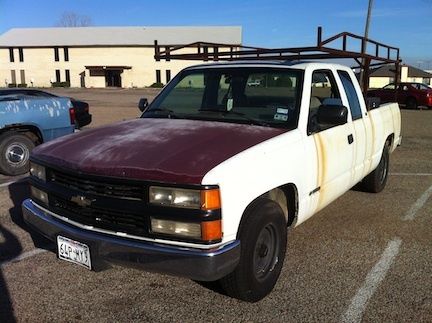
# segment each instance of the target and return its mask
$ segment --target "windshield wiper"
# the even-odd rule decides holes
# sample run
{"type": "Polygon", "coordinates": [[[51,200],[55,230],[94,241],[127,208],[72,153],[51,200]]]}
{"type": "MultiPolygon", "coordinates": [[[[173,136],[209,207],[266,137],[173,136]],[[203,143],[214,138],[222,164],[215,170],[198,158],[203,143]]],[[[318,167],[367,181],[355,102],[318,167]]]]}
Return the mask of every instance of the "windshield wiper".
{"type": "Polygon", "coordinates": [[[166,112],[168,118],[178,118],[175,114],[173,110],[166,108],[160,107],[158,108],[154,108],[147,111],[146,111],[145,115],[146,113],[155,112],[166,112]]]}
{"type": "Polygon", "coordinates": [[[270,124],[260,120],[252,118],[241,112],[235,111],[229,110],[231,111],[223,110],[205,109],[201,109],[197,111],[208,112],[214,112],[222,114],[223,117],[230,114],[242,117],[245,120],[249,121],[251,124],[256,125],[268,127],[270,127],[270,124]]]}

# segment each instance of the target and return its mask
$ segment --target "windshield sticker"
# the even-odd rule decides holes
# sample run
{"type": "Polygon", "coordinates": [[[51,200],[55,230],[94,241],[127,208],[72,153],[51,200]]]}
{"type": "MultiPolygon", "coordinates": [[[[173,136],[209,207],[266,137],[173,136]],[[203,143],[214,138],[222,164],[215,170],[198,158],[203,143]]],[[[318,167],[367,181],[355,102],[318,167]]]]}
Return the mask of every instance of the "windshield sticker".
{"type": "Polygon", "coordinates": [[[288,119],[288,118],[287,114],[283,114],[277,113],[274,115],[274,120],[283,121],[287,121],[288,119]]]}
{"type": "Polygon", "coordinates": [[[227,101],[227,111],[231,111],[233,107],[233,99],[231,98],[230,97],[227,101]]]}
{"type": "Polygon", "coordinates": [[[285,108],[277,108],[277,113],[280,114],[286,114],[284,115],[288,114],[289,110],[285,108]]]}

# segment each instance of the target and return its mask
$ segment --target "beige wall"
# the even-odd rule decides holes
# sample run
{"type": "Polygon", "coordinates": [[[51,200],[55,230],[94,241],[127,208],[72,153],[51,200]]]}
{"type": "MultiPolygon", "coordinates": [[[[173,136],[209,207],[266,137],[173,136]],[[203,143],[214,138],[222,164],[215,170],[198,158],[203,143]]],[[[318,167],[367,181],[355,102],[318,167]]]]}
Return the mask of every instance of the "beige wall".
{"type": "Polygon", "coordinates": [[[391,83],[392,80],[388,77],[370,77],[369,82],[369,88],[373,89],[374,88],[381,88],[390,83],[391,83]]]}
{"type": "Polygon", "coordinates": [[[11,70],[15,70],[16,78],[16,83],[22,83],[20,75],[20,70],[24,70],[25,77],[25,81],[30,87],[32,79],[35,85],[45,86],[49,86],[51,78],[55,79],[55,68],[50,69],[48,66],[54,62],[54,56],[53,49],[48,49],[42,48],[32,49],[31,53],[25,49],[23,50],[24,58],[24,62],[19,62],[18,49],[14,49],[14,58],[15,62],[9,62],[9,50],[1,48],[0,51],[0,82],[1,86],[5,86],[8,83],[12,83],[11,74],[11,70]]]}
{"type": "Polygon", "coordinates": [[[16,71],[17,83],[21,83],[20,76],[20,70],[25,70],[25,80],[28,86],[32,86],[31,81],[34,87],[50,87],[52,82],[56,80],[56,70],[60,70],[60,81],[66,81],[65,74],[66,69],[70,70],[70,81],[72,87],[81,87],[80,73],[85,73],[85,87],[105,87],[105,76],[90,76],[90,72],[84,66],[127,66],[132,68],[125,69],[121,75],[122,87],[141,87],[148,86],[156,82],[156,70],[161,70],[161,82],[166,85],[166,71],[170,70],[172,79],[182,68],[202,63],[198,61],[185,61],[177,60],[156,62],[154,58],[154,47],[69,47],[69,61],[65,62],[63,48],[59,48],[59,62],[54,61],[54,48],[24,48],[24,62],[19,62],[18,48],[14,48],[15,62],[11,63],[9,59],[9,48],[0,48],[0,86],[6,86],[6,83],[11,83],[11,69],[16,71]]]}

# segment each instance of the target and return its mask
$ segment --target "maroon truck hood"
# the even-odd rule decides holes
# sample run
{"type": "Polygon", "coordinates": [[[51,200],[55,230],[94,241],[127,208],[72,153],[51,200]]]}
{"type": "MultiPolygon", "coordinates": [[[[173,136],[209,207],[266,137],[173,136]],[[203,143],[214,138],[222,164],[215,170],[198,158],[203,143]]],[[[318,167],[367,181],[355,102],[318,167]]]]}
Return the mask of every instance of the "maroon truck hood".
{"type": "Polygon", "coordinates": [[[83,131],[79,133],[57,139],[40,146],[33,151],[33,157],[49,164],[89,174],[155,181],[191,184],[200,184],[203,178],[208,171],[225,160],[252,146],[285,132],[285,130],[266,127],[216,122],[173,119],[151,119],[147,118],[126,121],[98,128],[83,131]]]}

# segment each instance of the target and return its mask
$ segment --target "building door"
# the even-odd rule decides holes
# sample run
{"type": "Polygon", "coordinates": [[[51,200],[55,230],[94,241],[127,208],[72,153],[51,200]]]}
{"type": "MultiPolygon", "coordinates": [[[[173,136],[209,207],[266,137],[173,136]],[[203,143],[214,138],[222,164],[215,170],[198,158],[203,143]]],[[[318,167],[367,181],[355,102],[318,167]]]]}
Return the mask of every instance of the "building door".
{"type": "Polygon", "coordinates": [[[106,70],[105,74],[106,84],[107,87],[120,87],[122,86],[121,81],[121,76],[122,70],[106,70]]]}
{"type": "Polygon", "coordinates": [[[87,87],[85,85],[85,71],[84,71],[78,75],[80,75],[80,86],[83,88],[87,87]]]}

